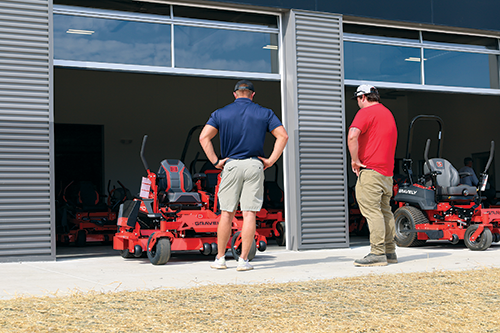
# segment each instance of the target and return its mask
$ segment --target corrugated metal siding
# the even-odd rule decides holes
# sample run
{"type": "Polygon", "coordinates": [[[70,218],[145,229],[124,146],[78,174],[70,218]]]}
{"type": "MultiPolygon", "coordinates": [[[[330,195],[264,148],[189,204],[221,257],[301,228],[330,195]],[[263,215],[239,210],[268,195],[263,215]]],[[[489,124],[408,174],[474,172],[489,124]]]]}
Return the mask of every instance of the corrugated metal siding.
{"type": "Polygon", "coordinates": [[[301,12],[295,12],[297,84],[298,130],[300,211],[301,223],[299,242],[299,249],[314,248],[326,248],[348,246],[348,218],[346,210],[345,139],[345,127],[343,105],[343,74],[342,21],[341,16],[301,12]]]}
{"type": "Polygon", "coordinates": [[[55,259],[55,255],[51,193],[51,133],[52,129],[51,82],[50,18],[52,5],[51,1],[36,0],[0,1],[0,261],[37,260],[55,259]]]}

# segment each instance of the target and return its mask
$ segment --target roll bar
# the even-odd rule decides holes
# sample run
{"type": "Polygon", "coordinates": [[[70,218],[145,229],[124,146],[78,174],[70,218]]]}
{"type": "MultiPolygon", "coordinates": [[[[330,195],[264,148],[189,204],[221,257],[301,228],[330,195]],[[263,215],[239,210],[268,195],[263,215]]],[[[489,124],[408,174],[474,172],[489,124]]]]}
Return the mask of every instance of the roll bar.
{"type": "Polygon", "coordinates": [[[430,172],[431,170],[432,172],[431,167],[429,161],[428,155],[430,147],[431,141],[431,139],[427,139],[425,148],[424,155],[425,162],[430,172]]]}
{"type": "Polygon", "coordinates": [[[146,170],[147,171],[149,171],[149,167],[144,155],[145,147],[147,141],[148,135],[144,135],[142,144],[140,154],[141,159],[146,170]]]}
{"type": "Polygon", "coordinates": [[[495,145],[494,141],[491,141],[490,150],[490,155],[484,171],[483,173],[487,173],[487,171],[489,168],[493,159],[494,155],[494,151],[495,145]]]}
{"type": "Polygon", "coordinates": [[[206,125],[196,125],[190,130],[186,139],[181,156],[180,160],[185,164],[186,164],[185,160],[188,149],[192,138],[193,133],[197,130],[202,128],[206,125]]]}
{"type": "MultiPolygon", "coordinates": [[[[403,161],[403,169],[408,175],[409,180],[412,185],[414,183],[413,178],[411,151],[413,140],[413,135],[414,125],[417,121],[424,120],[432,120],[437,122],[439,126],[438,139],[438,145],[437,156],[441,157],[443,141],[442,142],[443,132],[443,122],[441,118],[437,116],[433,115],[419,115],[414,117],[410,123],[408,134],[406,153],[406,157],[403,161]]],[[[429,139],[426,145],[426,151],[425,155],[427,160],[430,143],[429,139]]]]}
{"type": "Polygon", "coordinates": [[[422,120],[433,120],[437,122],[439,126],[438,139],[438,144],[437,157],[441,157],[442,152],[443,140],[442,141],[444,131],[443,126],[443,122],[441,118],[437,116],[433,115],[418,115],[412,119],[409,129],[408,136],[406,153],[406,158],[409,159],[411,158],[411,150],[413,138],[413,127],[416,122],[422,120]]]}

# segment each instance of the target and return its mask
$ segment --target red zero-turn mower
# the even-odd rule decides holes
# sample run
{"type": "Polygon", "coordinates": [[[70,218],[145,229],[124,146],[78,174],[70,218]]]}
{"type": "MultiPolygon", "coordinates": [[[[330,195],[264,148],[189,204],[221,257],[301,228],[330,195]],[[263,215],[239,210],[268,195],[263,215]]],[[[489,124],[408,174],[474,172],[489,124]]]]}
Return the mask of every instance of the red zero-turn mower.
{"type": "MultiPolygon", "coordinates": [[[[140,199],[126,201],[120,207],[118,218],[118,231],[115,235],[113,249],[120,250],[123,258],[139,257],[145,252],[153,265],[161,265],[168,262],[172,251],[189,251],[198,250],[205,255],[215,255],[217,251],[217,228],[220,218],[217,207],[217,196],[193,187],[193,178],[195,182],[199,182],[207,175],[203,174],[195,174],[192,179],[191,173],[180,160],[162,160],[158,173],[151,172],[144,156],[145,145],[148,137],[144,136],[141,151],[141,158],[148,176],[143,179],[141,190],[140,199]]],[[[234,217],[232,224],[232,235],[226,249],[231,249],[233,257],[238,260],[241,249],[241,238],[240,233],[243,221],[234,217]]],[[[248,258],[253,260],[257,249],[264,251],[267,245],[266,238],[256,232],[255,241],[250,251],[248,258]]]]}
{"type": "MultiPolygon", "coordinates": [[[[274,238],[276,242],[280,247],[286,244],[285,232],[284,209],[284,193],[278,183],[278,178],[279,170],[277,164],[273,164],[274,174],[273,180],[269,179],[264,182],[264,200],[262,208],[256,215],[256,232],[267,239],[274,238]]],[[[196,188],[200,191],[204,191],[216,195],[215,189],[220,179],[221,170],[215,168],[209,160],[205,158],[199,158],[199,151],[195,156],[194,160],[190,164],[190,173],[197,175],[197,164],[204,163],[199,171],[207,177],[196,180],[196,188]]],[[[187,153],[189,150],[192,137],[195,132],[202,129],[205,125],[198,125],[191,128],[186,139],[180,161],[185,162],[187,153]]],[[[237,219],[242,219],[241,211],[237,211],[235,215],[237,219]]],[[[262,252],[265,248],[259,247],[262,252]]],[[[267,245],[263,242],[262,246],[267,245]]]]}
{"type": "Polygon", "coordinates": [[[57,228],[57,241],[63,244],[75,243],[78,246],[83,246],[91,242],[111,242],[116,231],[116,222],[118,206],[128,198],[131,198],[130,192],[119,182],[121,188],[111,190],[108,182],[108,197],[107,204],[103,202],[99,194],[92,183],[88,181],[81,181],[77,182],[71,181],[64,189],[62,198],[63,206],[59,209],[60,213],[59,222],[57,228]]]}
{"type": "Polygon", "coordinates": [[[399,187],[395,200],[399,206],[395,213],[396,236],[395,238],[397,245],[403,247],[423,245],[427,240],[447,240],[456,245],[462,239],[470,250],[481,251],[490,247],[491,243],[500,241],[500,209],[487,209],[483,207],[481,193],[485,188],[488,178],[487,171],[492,161],[494,153],[494,141],[491,142],[490,156],[484,171],[480,176],[480,181],[478,188],[460,184],[460,176],[465,176],[469,174],[460,175],[451,163],[441,157],[442,144],[441,137],[443,130],[443,124],[440,117],[428,115],[421,115],[414,118],[411,122],[408,134],[407,155],[403,166],[408,176],[409,182],[399,187]],[[439,129],[437,158],[428,159],[430,139],[427,140],[424,155],[424,176],[413,182],[412,162],[410,153],[412,141],[413,125],[420,120],[433,120],[438,122],[439,129]]]}

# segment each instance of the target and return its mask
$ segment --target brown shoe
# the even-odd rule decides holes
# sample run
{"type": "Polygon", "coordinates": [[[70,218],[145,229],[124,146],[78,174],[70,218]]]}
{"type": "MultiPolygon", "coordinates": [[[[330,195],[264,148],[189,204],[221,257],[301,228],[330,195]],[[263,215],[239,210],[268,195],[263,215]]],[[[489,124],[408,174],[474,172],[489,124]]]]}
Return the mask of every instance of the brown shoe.
{"type": "Polygon", "coordinates": [[[386,253],[387,262],[390,263],[398,263],[398,261],[396,253],[386,253]]]}
{"type": "Polygon", "coordinates": [[[388,263],[387,258],[385,254],[380,255],[376,255],[371,253],[364,257],[365,258],[355,260],[354,263],[355,266],[367,267],[374,266],[384,266],[388,265],[388,263]]]}

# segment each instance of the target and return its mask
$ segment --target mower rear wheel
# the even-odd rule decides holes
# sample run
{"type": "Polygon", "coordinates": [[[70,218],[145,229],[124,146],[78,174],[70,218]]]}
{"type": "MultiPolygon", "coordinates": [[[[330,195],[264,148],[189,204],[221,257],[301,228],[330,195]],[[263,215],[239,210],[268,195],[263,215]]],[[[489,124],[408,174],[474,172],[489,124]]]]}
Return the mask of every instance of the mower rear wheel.
{"type": "Polygon", "coordinates": [[[415,230],[415,226],[419,224],[423,224],[429,222],[421,210],[411,206],[404,206],[399,208],[398,208],[394,214],[395,222],[395,240],[397,245],[401,247],[409,247],[420,246],[425,244],[426,240],[418,240],[417,233],[415,232],[411,232],[411,230],[415,230]]]}
{"type": "MultiPolygon", "coordinates": [[[[159,238],[156,242],[152,249],[147,251],[147,255],[150,261],[154,265],[164,265],[169,261],[171,253],[171,246],[169,238],[159,238]]],[[[154,233],[149,236],[148,242],[148,250],[149,248],[149,244],[153,237],[154,233]]]]}
{"type": "Polygon", "coordinates": [[[490,228],[484,228],[482,233],[479,235],[475,241],[470,240],[470,238],[475,232],[479,228],[479,224],[472,224],[466,229],[464,237],[464,243],[470,250],[475,251],[483,251],[487,249],[491,246],[492,240],[492,234],[490,228]]]}
{"type": "MultiPolygon", "coordinates": [[[[240,231],[238,231],[232,236],[231,241],[231,249],[233,257],[235,260],[239,260],[239,258],[241,254],[241,246],[242,248],[241,240],[240,231]]],[[[248,255],[248,260],[250,261],[255,257],[257,249],[255,241],[253,241],[248,255]]]]}

